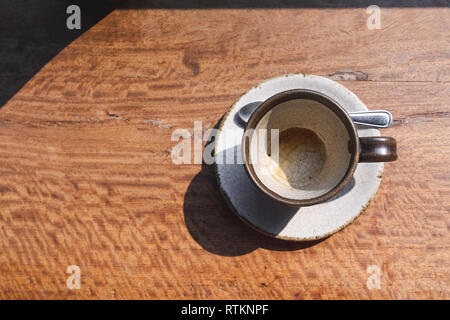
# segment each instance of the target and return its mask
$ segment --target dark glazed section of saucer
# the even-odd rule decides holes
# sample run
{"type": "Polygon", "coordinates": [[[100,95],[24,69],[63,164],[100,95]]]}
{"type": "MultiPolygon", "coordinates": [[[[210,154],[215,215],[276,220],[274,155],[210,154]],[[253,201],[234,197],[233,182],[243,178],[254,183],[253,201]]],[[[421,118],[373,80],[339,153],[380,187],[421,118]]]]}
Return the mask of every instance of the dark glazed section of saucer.
{"type": "Polygon", "coordinates": [[[259,189],[271,198],[281,203],[293,206],[308,206],[323,202],[333,197],[339,193],[351,179],[359,161],[359,155],[360,145],[356,127],[347,112],[336,102],[327,96],[319,92],[305,89],[295,89],[282,92],[273,96],[262,103],[249,119],[247,126],[244,132],[242,144],[245,167],[247,173],[250,179],[255,185],[259,189]],[[284,197],[274,192],[264,185],[257,176],[253,166],[249,160],[249,138],[246,133],[250,129],[255,129],[257,124],[267,112],[276,106],[284,102],[297,99],[308,99],[316,101],[326,106],[335,113],[346,127],[348,131],[350,139],[348,144],[351,157],[350,162],[345,175],[335,187],[326,193],[320,196],[308,199],[292,199],[284,197]]]}

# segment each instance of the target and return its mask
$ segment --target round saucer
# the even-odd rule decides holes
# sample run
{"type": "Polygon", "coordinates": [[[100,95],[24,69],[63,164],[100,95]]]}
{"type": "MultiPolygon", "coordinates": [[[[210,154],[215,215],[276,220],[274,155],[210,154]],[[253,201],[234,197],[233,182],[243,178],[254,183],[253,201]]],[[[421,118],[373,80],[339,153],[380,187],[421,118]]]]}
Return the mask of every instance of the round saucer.
{"type": "MultiPolygon", "coordinates": [[[[220,123],[220,130],[215,139],[215,169],[219,187],[226,200],[235,213],[244,221],[257,230],[272,237],[295,241],[306,241],[320,239],[331,235],[347,226],[363,212],[375,194],[380,184],[384,163],[359,163],[351,182],[335,197],[323,203],[306,207],[292,207],[277,202],[269,198],[254,186],[247,175],[241,158],[241,143],[244,127],[238,116],[238,111],[244,106],[250,104],[257,104],[280,92],[292,89],[303,88],[322,92],[337,102],[349,112],[369,110],[351,91],[338,83],[324,77],[299,74],[278,77],[265,81],[249,90],[232,105],[220,123]]],[[[379,131],[375,129],[358,129],[359,137],[370,136],[379,136],[379,131]]]]}

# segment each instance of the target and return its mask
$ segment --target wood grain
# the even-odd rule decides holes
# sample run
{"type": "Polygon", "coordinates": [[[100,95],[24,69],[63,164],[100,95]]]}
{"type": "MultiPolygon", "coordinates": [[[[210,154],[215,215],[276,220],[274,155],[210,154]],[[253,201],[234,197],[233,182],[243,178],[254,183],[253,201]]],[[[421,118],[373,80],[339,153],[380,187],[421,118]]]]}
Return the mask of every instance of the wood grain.
{"type": "Polygon", "coordinates": [[[367,30],[365,8],[328,9],[324,8],[175,10],[131,8],[114,11],[68,46],[39,71],[0,111],[0,299],[7,299],[260,299],[383,299],[450,298],[449,248],[450,202],[450,55],[449,8],[382,8],[382,30],[367,30]],[[341,81],[372,109],[384,108],[393,112],[395,124],[384,132],[397,138],[399,161],[386,164],[381,187],[368,209],[349,227],[320,243],[296,244],[270,239],[251,230],[232,214],[219,194],[211,168],[205,165],[174,165],[169,154],[176,143],[170,140],[175,128],[192,128],[194,119],[202,121],[204,128],[213,127],[234,101],[249,88],[261,81],[285,73],[309,73],[356,81],[341,81]],[[81,267],[81,290],[69,290],[66,286],[66,267],[73,264],[81,267]],[[369,290],[366,285],[368,265],[378,265],[382,271],[380,290],[369,290]]]}

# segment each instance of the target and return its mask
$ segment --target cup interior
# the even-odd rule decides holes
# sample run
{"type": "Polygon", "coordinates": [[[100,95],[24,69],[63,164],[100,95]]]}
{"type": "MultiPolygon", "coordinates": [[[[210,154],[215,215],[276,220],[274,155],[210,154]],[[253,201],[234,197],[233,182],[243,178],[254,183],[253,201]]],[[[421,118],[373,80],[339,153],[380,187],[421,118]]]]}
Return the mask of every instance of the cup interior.
{"type": "Polygon", "coordinates": [[[246,130],[248,147],[247,158],[248,165],[257,183],[267,192],[287,201],[296,202],[314,202],[327,195],[332,196],[332,192],[343,180],[354,167],[356,149],[355,138],[356,130],[348,115],[338,106],[325,100],[319,101],[310,97],[295,97],[275,104],[260,116],[254,125],[254,130],[246,130]]]}

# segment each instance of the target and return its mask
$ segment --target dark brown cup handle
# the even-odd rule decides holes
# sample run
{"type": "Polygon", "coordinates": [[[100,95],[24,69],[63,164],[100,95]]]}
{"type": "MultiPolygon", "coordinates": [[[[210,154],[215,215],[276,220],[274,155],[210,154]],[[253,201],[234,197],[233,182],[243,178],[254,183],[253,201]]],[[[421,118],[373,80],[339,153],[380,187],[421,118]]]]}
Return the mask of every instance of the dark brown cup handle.
{"type": "Polygon", "coordinates": [[[384,137],[375,136],[371,137],[359,137],[360,145],[360,151],[359,162],[388,162],[397,160],[396,145],[396,140],[391,137],[384,137]]]}

